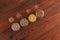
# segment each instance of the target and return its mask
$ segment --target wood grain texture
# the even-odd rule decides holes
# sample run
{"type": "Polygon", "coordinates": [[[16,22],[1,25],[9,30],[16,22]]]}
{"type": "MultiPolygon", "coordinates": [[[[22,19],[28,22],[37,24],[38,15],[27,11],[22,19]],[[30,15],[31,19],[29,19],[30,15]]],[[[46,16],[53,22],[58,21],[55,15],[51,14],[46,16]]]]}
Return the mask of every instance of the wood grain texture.
{"type": "Polygon", "coordinates": [[[0,0],[0,40],[60,40],[60,0],[0,0]],[[27,27],[21,28],[21,30],[17,32],[13,32],[10,27],[11,25],[12,24],[8,22],[8,18],[12,16],[16,19],[15,20],[14,22],[20,21],[14,16],[18,13],[16,12],[18,12],[22,14],[24,16],[21,18],[26,17],[27,17],[28,14],[25,12],[27,8],[28,10],[29,8],[33,10],[31,11],[34,11],[34,7],[33,9],[34,5],[39,5],[40,9],[43,9],[45,12],[45,16],[43,18],[39,19],[34,23],[30,23],[27,27]]]}

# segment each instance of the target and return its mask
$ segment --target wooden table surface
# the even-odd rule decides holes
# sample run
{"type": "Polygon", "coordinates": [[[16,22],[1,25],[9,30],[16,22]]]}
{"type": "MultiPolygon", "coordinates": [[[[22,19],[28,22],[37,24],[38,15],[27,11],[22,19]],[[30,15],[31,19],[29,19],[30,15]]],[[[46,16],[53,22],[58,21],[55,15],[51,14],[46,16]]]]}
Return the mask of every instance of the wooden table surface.
{"type": "Polygon", "coordinates": [[[0,40],[60,40],[60,0],[0,0],[0,40]],[[27,17],[28,14],[25,12],[27,8],[28,9],[32,9],[32,11],[34,11],[34,7],[33,9],[34,5],[39,5],[40,9],[43,9],[45,13],[45,16],[43,18],[39,19],[34,23],[30,23],[27,27],[21,28],[21,30],[17,32],[13,32],[10,27],[11,27],[11,23],[9,23],[8,18],[12,16],[16,19],[15,20],[14,22],[20,21],[14,16],[18,13],[16,12],[18,12],[22,14],[24,16],[21,18],[26,17],[27,17]]]}

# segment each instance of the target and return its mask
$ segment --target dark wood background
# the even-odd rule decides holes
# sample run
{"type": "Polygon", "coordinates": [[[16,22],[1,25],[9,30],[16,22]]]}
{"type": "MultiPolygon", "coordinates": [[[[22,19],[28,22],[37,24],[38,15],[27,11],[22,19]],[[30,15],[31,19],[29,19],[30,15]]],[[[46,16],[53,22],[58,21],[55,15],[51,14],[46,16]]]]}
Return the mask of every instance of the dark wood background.
{"type": "Polygon", "coordinates": [[[0,0],[0,40],[60,40],[60,0],[0,0]],[[18,12],[22,14],[24,18],[25,17],[28,15],[25,11],[27,10],[25,9],[32,9],[32,11],[34,11],[34,7],[33,9],[34,5],[39,5],[40,9],[43,9],[45,12],[45,16],[43,18],[39,19],[34,23],[29,24],[27,27],[21,28],[21,30],[17,32],[13,32],[10,27],[11,27],[11,23],[9,23],[8,18],[12,16],[16,19],[15,20],[14,22],[20,21],[14,16],[18,13],[16,12],[18,12]],[[38,23],[39,23],[39,24],[38,25],[38,23]]]}

